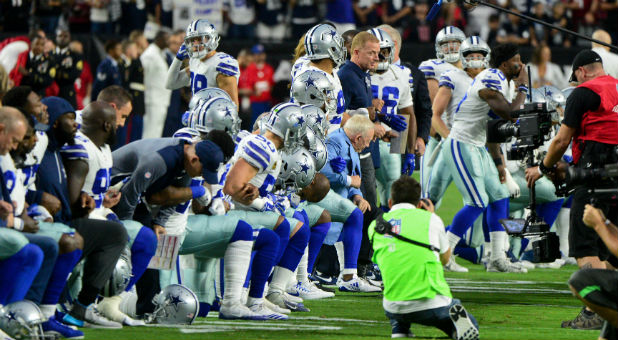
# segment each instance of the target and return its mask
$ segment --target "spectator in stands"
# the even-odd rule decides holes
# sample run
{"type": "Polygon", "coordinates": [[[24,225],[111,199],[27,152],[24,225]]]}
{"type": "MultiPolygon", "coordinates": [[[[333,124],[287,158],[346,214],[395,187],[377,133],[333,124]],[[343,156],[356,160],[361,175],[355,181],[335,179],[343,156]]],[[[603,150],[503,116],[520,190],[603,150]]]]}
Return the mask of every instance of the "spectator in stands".
{"type": "Polygon", "coordinates": [[[30,86],[39,96],[44,97],[46,88],[51,85],[56,74],[55,66],[53,60],[48,56],[44,54],[44,46],[46,39],[36,35],[31,38],[30,50],[23,52],[19,55],[17,63],[15,67],[10,73],[10,77],[13,81],[15,86],[26,85],[30,86]]]}
{"type": "Polygon", "coordinates": [[[530,65],[530,74],[533,88],[536,88],[547,85],[551,85],[561,89],[567,86],[564,76],[559,65],[551,62],[551,51],[547,45],[544,44],[535,48],[530,65]]]}
{"type": "Polygon", "coordinates": [[[571,10],[571,15],[573,22],[573,26],[574,30],[578,31],[581,25],[588,25],[595,21],[594,18],[595,14],[599,8],[599,0],[565,0],[565,7],[571,10]]]}
{"type": "Polygon", "coordinates": [[[76,0],[70,8],[69,17],[68,16],[69,27],[70,31],[74,33],[86,33],[90,31],[90,6],[87,0],[76,0]]]}
{"type": "Polygon", "coordinates": [[[119,66],[119,61],[121,61],[122,47],[118,41],[110,40],[105,45],[105,50],[107,54],[106,58],[98,65],[97,69],[96,78],[93,85],[92,97],[96,98],[101,90],[111,85],[122,85],[122,78],[119,66]]]}
{"type": "Polygon", "coordinates": [[[71,36],[69,31],[65,29],[58,29],[56,36],[56,42],[57,46],[53,52],[52,56],[53,57],[56,65],[56,74],[55,81],[59,88],[59,92],[58,96],[65,99],[75,108],[77,107],[75,88],[75,82],[81,75],[83,68],[83,55],[74,52],[68,47],[71,40],[71,36]]]}
{"type": "Polygon", "coordinates": [[[599,4],[601,11],[605,12],[606,16],[605,20],[603,20],[603,28],[607,31],[611,33],[611,37],[613,41],[618,41],[618,29],[616,28],[618,21],[618,0],[601,0],[599,4]]]}
{"type": "Polygon", "coordinates": [[[137,30],[143,30],[147,19],[147,16],[145,6],[145,1],[132,1],[122,1],[121,5],[122,7],[121,29],[121,33],[128,34],[133,32],[137,30]]]}
{"type": "Polygon", "coordinates": [[[103,34],[104,35],[108,35],[112,34],[113,28],[112,23],[110,19],[110,12],[109,8],[110,4],[110,0],[87,0],[91,7],[90,11],[91,33],[95,35],[103,34]]]}
{"type": "MultiPolygon", "coordinates": [[[[578,26],[578,33],[579,33],[585,36],[591,36],[594,31],[598,28],[595,16],[595,14],[591,11],[584,14],[583,20],[581,20],[578,26]]],[[[576,44],[582,47],[587,47],[590,41],[583,39],[577,39],[576,44]]]]}
{"type": "MultiPolygon", "coordinates": [[[[552,23],[563,28],[572,28],[572,23],[566,12],[566,8],[564,2],[558,1],[553,4],[552,10],[552,14],[549,18],[549,23],[552,23]]],[[[571,36],[557,30],[551,28],[549,35],[548,42],[550,46],[558,46],[571,47],[571,36]]]]}
{"type": "MultiPolygon", "coordinates": [[[[91,67],[88,61],[84,59],[82,60],[83,64],[83,68],[79,77],[75,81],[75,89],[77,105],[77,109],[80,110],[91,101],[91,97],[93,81],[93,77],[91,67]]],[[[83,55],[83,44],[79,41],[75,40],[70,43],[69,47],[71,51],[79,55],[83,55]]]]}
{"type": "Polygon", "coordinates": [[[316,0],[295,0],[290,2],[290,6],[292,7],[292,15],[291,19],[292,27],[292,38],[296,40],[303,36],[308,30],[318,23],[319,10],[316,0]]]}
{"type": "Polygon", "coordinates": [[[223,10],[224,19],[228,24],[227,38],[234,39],[240,39],[253,40],[255,37],[255,8],[252,1],[225,0],[223,10]]]}
{"type": "Polygon", "coordinates": [[[415,3],[411,0],[386,0],[382,2],[382,12],[381,19],[384,24],[388,24],[396,28],[401,28],[404,22],[404,18],[409,15],[412,11],[412,7],[415,3]]]}
{"type": "Polygon", "coordinates": [[[335,25],[337,32],[341,34],[349,30],[355,29],[356,25],[354,17],[354,11],[352,1],[348,0],[334,0],[327,2],[327,10],[326,19],[335,25]]]}
{"type": "MultiPolygon", "coordinates": [[[[182,106],[181,89],[171,90],[170,103],[168,109],[163,131],[163,137],[172,137],[177,130],[183,127],[182,122],[182,115],[186,110],[187,108],[182,106]]],[[[184,41],[185,31],[179,30],[170,35],[168,46],[165,51],[167,64],[171,66],[171,64],[184,41]]]]}
{"type": "Polygon", "coordinates": [[[252,114],[251,123],[252,125],[254,123],[258,116],[265,112],[269,111],[271,104],[271,91],[274,84],[273,75],[275,70],[266,61],[266,54],[263,45],[259,44],[252,47],[252,53],[254,57],[254,62],[247,67],[246,72],[248,75],[248,84],[252,89],[252,94],[250,97],[252,114]]]}
{"type": "Polygon", "coordinates": [[[376,11],[379,1],[375,0],[353,0],[353,6],[355,17],[356,22],[359,26],[364,27],[366,26],[373,27],[377,26],[379,19],[376,11]]]}
{"type": "Polygon", "coordinates": [[[123,67],[124,71],[123,78],[123,88],[130,93],[132,97],[132,108],[125,124],[117,129],[117,144],[111,147],[114,149],[131,142],[142,138],[144,107],[144,71],[139,57],[140,57],[137,46],[134,42],[126,41],[123,44],[123,67]]]}
{"type": "Polygon", "coordinates": [[[32,5],[31,1],[3,1],[0,5],[0,19],[3,23],[3,32],[27,32],[29,29],[29,19],[32,5]]]}
{"type": "Polygon", "coordinates": [[[34,13],[35,21],[38,25],[37,26],[44,30],[47,35],[51,35],[55,33],[56,28],[57,28],[60,16],[62,14],[63,6],[67,2],[52,0],[34,0],[32,4],[32,12],[34,13]]]}
{"type": "MultiPolygon", "coordinates": [[[[608,47],[592,42],[592,50],[596,52],[601,57],[602,61],[603,67],[606,73],[611,76],[618,79],[618,55],[610,51],[608,47]]],[[[608,44],[612,44],[612,39],[608,32],[601,30],[597,30],[592,34],[592,38],[608,44]]]]}
{"type": "Polygon", "coordinates": [[[454,26],[459,28],[463,31],[466,26],[466,21],[464,15],[461,8],[455,3],[451,2],[452,3],[447,3],[442,6],[441,14],[437,17],[436,24],[438,30],[444,27],[449,26],[454,26]]]}
{"type": "MultiPolygon", "coordinates": [[[[531,22],[529,27],[530,37],[530,42],[532,46],[537,47],[537,46],[547,44],[549,33],[548,29],[544,25],[537,23],[531,22]]],[[[534,4],[532,8],[531,16],[539,20],[546,22],[550,22],[550,17],[546,13],[545,8],[545,4],[543,0],[534,0],[534,4]]]]}
{"type": "MultiPolygon", "coordinates": [[[[238,84],[239,110],[239,115],[241,119],[241,128],[244,130],[252,130],[251,113],[251,105],[250,96],[252,95],[253,91],[250,81],[249,75],[246,71],[249,65],[253,64],[254,56],[246,49],[242,49],[237,56],[237,62],[238,60],[240,74],[238,84]]],[[[289,77],[289,72],[285,75],[289,77]]]]}
{"type": "MultiPolygon", "coordinates": [[[[488,29],[487,24],[489,21],[491,16],[500,12],[488,6],[476,6],[473,10],[469,11],[467,16],[468,22],[467,26],[465,28],[465,32],[467,36],[478,35],[484,40],[487,41],[487,33],[488,29]]],[[[489,46],[493,46],[490,43],[489,46]]]]}
{"type": "Polygon", "coordinates": [[[496,44],[500,28],[500,18],[499,14],[492,14],[489,18],[487,28],[483,37],[483,29],[481,32],[481,38],[487,42],[488,46],[492,46],[496,44]]]}
{"type": "MultiPolygon", "coordinates": [[[[530,37],[527,25],[516,15],[508,14],[508,18],[503,24],[497,39],[498,43],[508,43],[506,42],[514,43],[520,45],[526,45],[530,42],[530,37]]],[[[517,13],[520,13],[518,9],[514,7],[511,7],[510,10],[517,13]]]]}
{"type": "Polygon", "coordinates": [[[426,20],[426,17],[429,10],[429,6],[426,0],[422,0],[415,3],[413,10],[413,15],[408,26],[403,35],[405,40],[410,42],[423,43],[431,42],[434,36],[433,32],[432,23],[426,20]]]}
{"type": "Polygon", "coordinates": [[[286,31],[286,27],[284,22],[285,10],[281,0],[273,0],[269,1],[258,1],[256,5],[257,15],[257,29],[256,33],[259,40],[262,41],[270,41],[281,42],[285,37],[286,31]]]}
{"type": "Polygon", "coordinates": [[[346,31],[342,35],[342,37],[344,41],[344,45],[346,49],[347,53],[347,60],[350,60],[352,54],[351,51],[351,47],[354,37],[361,31],[354,29],[346,31]]]}
{"type": "Polygon", "coordinates": [[[165,56],[164,50],[168,47],[169,34],[163,31],[159,31],[156,35],[154,41],[148,47],[140,57],[144,69],[145,101],[144,130],[141,138],[158,138],[162,136],[166,116],[170,101],[171,91],[165,88],[167,77],[168,65],[165,56]]]}
{"type": "Polygon", "coordinates": [[[141,55],[146,49],[149,45],[148,41],[145,36],[142,30],[135,30],[130,33],[129,38],[130,41],[135,43],[138,50],[138,54],[141,55]]]}

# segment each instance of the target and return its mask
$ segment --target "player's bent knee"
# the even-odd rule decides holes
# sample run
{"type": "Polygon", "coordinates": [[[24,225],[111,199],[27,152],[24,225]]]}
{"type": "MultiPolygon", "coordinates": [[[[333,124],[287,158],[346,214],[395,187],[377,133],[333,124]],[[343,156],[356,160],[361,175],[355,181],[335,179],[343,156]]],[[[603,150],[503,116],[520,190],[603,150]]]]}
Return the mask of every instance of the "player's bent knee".
{"type": "Polygon", "coordinates": [[[63,254],[72,252],[78,249],[83,249],[83,238],[78,234],[73,235],[65,233],[60,238],[58,242],[59,254],[63,254]]]}
{"type": "Polygon", "coordinates": [[[142,226],[142,227],[136,237],[136,241],[140,242],[134,242],[134,246],[139,243],[143,246],[143,251],[153,257],[156,251],[158,240],[156,234],[152,229],[142,226]]]}
{"type": "Polygon", "coordinates": [[[234,233],[230,239],[230,243],[238,241],[252,241],[253,229],[249,224],[241,220],[237,224],[234,233]]]}
{"type": "Polygon", "coordinates": [[[278,247],[279,242],[280,240],[278,235],[273,231],[269,229],[263,228],[258,232],[258,235],[254,244],[254,250],[258,250],[264,247],[270,247],[268,248],[278,247]]]}
{"type": "Polygon", "coordinates": [[[274,228],[276,228],[280,226],[282,222],[283,223],[285,221],[285,217],[283,216],[279,216],[277,220],[276,224],[274,228]]]}

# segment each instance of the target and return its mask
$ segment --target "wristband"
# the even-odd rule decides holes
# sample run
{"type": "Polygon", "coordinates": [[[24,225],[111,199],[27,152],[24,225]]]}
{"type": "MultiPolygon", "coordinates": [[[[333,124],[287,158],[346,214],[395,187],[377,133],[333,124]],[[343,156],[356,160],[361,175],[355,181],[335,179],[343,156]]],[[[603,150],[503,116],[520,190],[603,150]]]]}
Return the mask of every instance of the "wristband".
{"type": "Polygon", "coordinates": [[[192,192],[192,198],[198,198],[204,196],[206,192],[206,188],[204,186],[198,185],[200,186],[191,186],[190,188],[192,192]]]}
{"type": "Polygon", "coordinates": [[[494,158],[493,161],[496,166],[498,166],[503,165],[502,158],[494,158]]]}
{"type": "Polygon", "coordinates": [[[14,220],[13,227],[15,230],[22,231],[24,228],[24,222],[21,218],[17,217],[14,217],[14,220]]]}
{"type": "Polygon", "coordinates": [[[551,168],[546,167],[544,164],[543,160],[542,159],[539,165],[539,169],[541,173],[541,174],[546,175],[553,173],[554,169],[553,167],[551,168]]]}
{"type": "Polygon", "coordinates": [[[520,85],[519,84],[518,89],[519,92],[528,93],[529,89],[526,85],[520,85]]]}

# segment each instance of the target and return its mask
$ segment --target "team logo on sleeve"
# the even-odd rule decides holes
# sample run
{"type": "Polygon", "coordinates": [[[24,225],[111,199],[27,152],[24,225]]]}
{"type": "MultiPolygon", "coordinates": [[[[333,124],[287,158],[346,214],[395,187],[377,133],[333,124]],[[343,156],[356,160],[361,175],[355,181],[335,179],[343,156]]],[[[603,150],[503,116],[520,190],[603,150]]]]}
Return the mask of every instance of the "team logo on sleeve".
{"type": "MultiPolygon", "coordinates": [[[[399,235],[401,232],[401,219],[393,219],[389,220],[389,222],[392,226],[391,233],[399,235]]],[[[392,237],[391,235],[390,237],[392,237]]]]}

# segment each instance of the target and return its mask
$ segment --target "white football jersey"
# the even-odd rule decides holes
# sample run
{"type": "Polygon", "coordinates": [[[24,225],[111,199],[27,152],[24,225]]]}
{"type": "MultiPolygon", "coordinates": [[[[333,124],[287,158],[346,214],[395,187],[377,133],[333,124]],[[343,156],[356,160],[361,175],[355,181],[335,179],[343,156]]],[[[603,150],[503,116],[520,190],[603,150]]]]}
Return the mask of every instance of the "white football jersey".
{"type": "Polygon", "coordinates": [[[439,59],[430,59],[422,62],[419,67],[419,70],[423,72],[427,80],[432,79],[439,81],[440,75],[448,70],[454,69],[458,69],[457,67],[449,63],[439,59]]]}
{"type": "Polygon", "coordinates": [[[439,79],[439,87],[445,86],[451,89],[451,98],[444,113],[442,115],[442,119],[448,128],[451,129],[453,122],[453,117],[458,104],[465,95],[473,80],[467,73],[466,71],[459,69],[452,69],[442,73],[439,79]]]}
{"type": "Polygon", "coordinates": [[[229,76],[235,76],[237,83],[240,75],[239,66],[237,60],[228,54],[222,52],[218,52],[204,61],[197,59],[190,59],[189,63],[190,73],[190,85],[193,94],[207,87],[217,87],[217,83],[216,78],[219,73],[229,76]]]}
{"type": "Polygon", "coordinates": [[[453,125],[451,130],[450,137],[456,140],[478,146],[485,146],[486,142],[486,132],[488,119],[498,118],[491,110],[487,102],[480,98],[478,92],[483,89],[488,89],[500,92],[506,99],[510,90],[508,81],[502,72],[497,69],[490,68],[483,71],[475,77],[466,93],[457,105],[454,116],[453,125]]]}
{"type": "Polygon", "coordinates": [[[319,71],[325,74],[327,78],[333,85],[337,100],[337,105],[336,114],[334,117],[329,115],[327,118],[329,119],[330,125],[328,133],[336,130],[340,128],[343,115],[345,111],[345,101],[341,83],[337,73],[337,69],[333,69],[333,74],[329,74],[310,64],[310,60],[305,57],[300,57],[295,63],[292,68],[291,74],[293,80],[296,75],[302,74],[305,70],[314,70],[319,71]]]}
{"type": "Polygon", "coordinates": [[[77,131],[75,138],[75,143],[72,145],[66,145],[61,148],[61,153],[64,159],[71,160],[83,160],[88,163],[89,169],[85,179],[82,191],[87,193],[94,198],[95,204],[95,208],[90,215],[95,215],[99,217],[104,217],[108,215],[109,211],[102,211],[106,210],[103,206],[103,201],[110,184],[110,176],[113,163],[112,154],[109,145],[105,144],[99,148],[85,135],[81,131],[77,131]]]}
{"type": "Polygon", "coordinates": [[[31,152],[26,155],[25,166],[20,170],[24,175],[24,186],[29,190],[36,190],[35,182],[36,180],[36,173],[41,162],[43,158],[48,145],[48,137],[46,133],[41,131],[36,131],[37,137],[37,142],[35,146],[31,152]]]}
{"type": "Polygon", "coordinates": [[[17,216],[21,215],[25,206],[26,192],[26,188],[24,185],[24,174],[20,170],[16,169],[14,162],[9,153],[5,155],[0,157],[0,169],[2,170],[5,184],[9,192],[12,201],[16,202],[16,206],[14,211],[14,215],[17,216]]]}
{"type": "Polygon", "coordinates": [[[384,73],[380,74],[375,73],[371,77],[371,86],[373,98],[378,98],[384,100],[384,105],[381,112],[387,114],[397,114],[400,109],[412,106],[411,84],[413,83],[413,79],[411,75],[411,71],[406,67],[399,65],[391,65],[384,73]]]}
{"type": "MultiPolygon", "coordinates": [[[[280,172],[281,162],[280,155],[273,143],[261,135],[253,135],[253,134],[242,139],[238,146],[236,151],[231,161],[232,164],[242,158],[254,167],[258,169],[258,173],[248,182],[257,187],[261,197],[266,197],[268,193],[272,192],[276,180],[280,172]]],[[[236,204],[237,207],[245,208],[240,204],[236,204]]]]}

